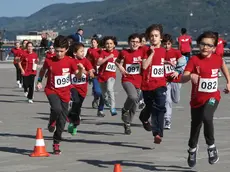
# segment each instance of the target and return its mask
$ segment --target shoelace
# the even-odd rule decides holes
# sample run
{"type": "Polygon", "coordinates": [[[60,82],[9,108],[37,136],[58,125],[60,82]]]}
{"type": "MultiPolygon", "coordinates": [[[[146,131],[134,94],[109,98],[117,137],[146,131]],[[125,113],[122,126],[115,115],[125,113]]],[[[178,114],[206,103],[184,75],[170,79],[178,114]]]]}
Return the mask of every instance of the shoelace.
{"type": "Polygon", "coordinates": [[[195,152],[191,152],[193,153],[190,152],[190,161],[191,159],[192,161],[195,160],[195,152]]]}
{"type": "Polygon", "coordinates": [[[210,157],[214,157],[214,155],[215,151],[213,150],[209,150],[209,155],[210,157]]]}

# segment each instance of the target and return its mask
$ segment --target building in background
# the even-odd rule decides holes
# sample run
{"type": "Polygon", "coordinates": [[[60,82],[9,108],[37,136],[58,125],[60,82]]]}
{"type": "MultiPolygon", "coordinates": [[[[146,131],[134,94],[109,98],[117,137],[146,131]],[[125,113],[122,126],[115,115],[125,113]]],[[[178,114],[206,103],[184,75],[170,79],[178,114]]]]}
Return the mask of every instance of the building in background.
{"type": "Polygon", "coordinates": [[[28,40],[34,43],[36,45],[34,46],[39,46],[42,39],[42,35],[45,34],[47,35],[47,39],[50,41],[54,40],[58,35],[58,32],[54,32],[53,30],[44,30],[42,31],[29,31],[28,34],[22,35],[17,35],[16,37],[16,41],[20,41],[20,42],[26,39],[27,40],[28,40]]]}

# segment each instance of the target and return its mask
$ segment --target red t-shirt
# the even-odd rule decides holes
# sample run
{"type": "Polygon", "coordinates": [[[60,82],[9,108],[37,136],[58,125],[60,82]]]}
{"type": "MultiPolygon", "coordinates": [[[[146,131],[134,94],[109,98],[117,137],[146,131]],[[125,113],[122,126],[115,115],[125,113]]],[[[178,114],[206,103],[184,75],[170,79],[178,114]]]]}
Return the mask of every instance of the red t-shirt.
{"type": "Polygon", "coordinates": [[[227,42],[221,38],[218,39],[218,44],[216,48],[216,52],[215,53],[220,56],[223,57],[224,53],[224,44],[227,42]]]}
{"type": "Polygon", "coordinates": [[[126,76],[122,75],[122,82],[131,82],[136,88],[140,88],[141,86],[142,77],[141,75],[142,63],[142,59],[144,55],[142,49],[139,49],[135,51],[133,51],[129,49],[125,50],[122,50],[118,58],[119,59],[124,61],[123,64],[124,69],[130,74],[124,75],[126,76]]]}
{"type": "Polygon", "coordinates": [[[23,53],[21,59],[20,58],[22,67],[23,68],[25,72],[24,76],[35,75],[36,75],[37,71],[36,68],[37,70],[38,56],[35,52],[30,53],[27,51],[23,53]]]}
{"type": "MultiPolygon", "coordinates": [[[[155,48],[155,53],[152,59],[152,63],[150,64],[146,70],[143,70],[142,77],[142,82],[141,89],[144,91],[154,90],[160,87],[165,86],[166,86],[166,78],[164,72],[164,62],[166,54],[166,50],[164,48],[160,47],[161,48],[155,48]]],[[[145,52],[144,60],[145,59],[147,59],[151,53],[150,52],[150,47],[147,52],[145,52]]]]}
{"type": "MultiPolygon", "coordinates": [[[[78,92],[82,97],[86,97],[88,88],[88,75],[84,74],[83,74],[81,79],[79,79],[74,75],[76,74],[71,74],[71,81],[72,85],[71,87],[76,89],[78,92]]],[[[82,58],[84,59],[74,59],[76,65],[80,63],[85,67],[85,69],[87,72],[93,69],[93,68],[90,61],[86,58],[82,58]]]]}
{"type": "Polygon", "coordinates": [[[63,102],[69,102],[70,100],[70,89],[71,84],[70,75],[71,71],[75,71],[77,70],[77,66],[73,59],[71,57],[67,56],[61,59],[57,59],[56,56],[51,59],[45,59],[43,66],[46,69],[48,69],[48,74],[47,83],[45,88],[45,92],[47,96],[51,94],[56,94],[60,97],[63,102]]]}
{"type": "Polygon", "coordinates": [[[147,52],[150,46],[146,45],[142,45],[144,46],[140,46],[139,49],[141,49],[145,52],[147,52]]]}
{"type": "Polygon", "coordinates": [[[164,65],[165,73],[166,77],[170,76],[175,70],[176,63],[177,65],[177,60],[182,57],[182,55],[180,51],[176,49],[172,48],[170,50],[166,50],[166,54],[165,61],[169,61],[169,62],[173,63],[175,66],[168,64],[167,63],[164,65]]]}
{"type": "Polygon", "coordinates": [[[99,56],[99,58],[103,58],[103,59],[107,57],[111,54],[115,55],[114,56],[114,58],[111,58],[101,65],[99,68],[98,81],[101,82],[106,82],[109,78],[113,77],[111,78],[116,78],[116,68],[115,61],[118,56],[119,56],[119,52],[116,50],[111,51],[113,52],[109,52],[105,50],[102,50],[99,56]]]}
{"type": "Polygon", "coordinates": [[[20,58],[22,56],[22,52],[23,53],[21,48],[16,49],[18,48],[13,48],[12,47],[11,52],[14,56],[14,59],[13,63],[16,64],[18,63],[16,59],[16,57],[20,58]]]}
{"type": "Polygon", "coordinates": [[[184,34],[186,35],[183,35],[179,36],[178,40],[179,46],[180,44],[180,49],[181,53],[187,53],[191,52],[191,46],[192,40],[191,36],[184,34]]]}
{"type": "Polygon", "coordinates": [[[99,57],[100,51],[102,51],[98,48],[89,48],[87,51],[87,55],[86,56],[87,58],[91,63],[93,67],[96,72],[94,73],[97,74],[98,72],[98,68],[100,67],[97,67],[97,61],[99,57]]]}
{"type": "Polygon", "coordinates": [[[200,77],[199,81],[197,85],[193,84],[192,85],[191,99],[190,104],[192,108],[196,108],[201,106],[205,104],[210,98],[214,98],[219,101],[221,97],[220,95],[220,91],[218,89],[218,71],[221,67],[223,63],[223,61],[221,57],[215,54],[212,54],[210,58],[202,58],[200,55],[194,56],[189,60],[187,65],[185,69],[185,71],[189,71],[189,72],[198,74],[200,77]]]}
{"type": "Polygon", "coordinates": [[[46,58],[50,59],[54,57],[55,55],[56,57],[56,53],[47,52],[46,54],[46,58]]]}

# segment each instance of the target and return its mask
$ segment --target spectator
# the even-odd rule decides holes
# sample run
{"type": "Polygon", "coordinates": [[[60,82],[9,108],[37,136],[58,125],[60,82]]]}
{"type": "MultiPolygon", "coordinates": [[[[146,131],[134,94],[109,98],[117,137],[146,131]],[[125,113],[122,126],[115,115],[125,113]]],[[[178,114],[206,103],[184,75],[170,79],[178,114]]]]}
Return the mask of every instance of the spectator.
{"type": "Polygon", "coordinates": [[[83,41],[83,33],[84,33],[83,29],[79,29],[78,28],[77,33],[73,34],[72,37],[74,43],[82,43],[83,41]]]}
{"type": "Polygon", "coordinates": [[[48,41],[47,37],[47,33],[43,33],[41,36],[42,38],[40,45],[40,47],[42,47],[46,49],[48,48],[49,41],[48,41]]]}

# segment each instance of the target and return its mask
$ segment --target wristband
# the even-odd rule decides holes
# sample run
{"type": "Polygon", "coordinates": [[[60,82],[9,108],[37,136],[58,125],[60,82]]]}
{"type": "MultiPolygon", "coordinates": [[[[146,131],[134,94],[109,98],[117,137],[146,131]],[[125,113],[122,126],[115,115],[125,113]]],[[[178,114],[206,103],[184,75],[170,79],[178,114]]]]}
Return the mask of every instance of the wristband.
{"type": "Polygon", "coordinates": [[[37,82],[42,82],[42,78],[40,77],[38,77],[37,82]]]}
{"type": "Polygon", "coordinates": [[[181,74],[183,72],[179,70],[174,70],[177,72],[179,73],[177,74],[181,74]]]}

